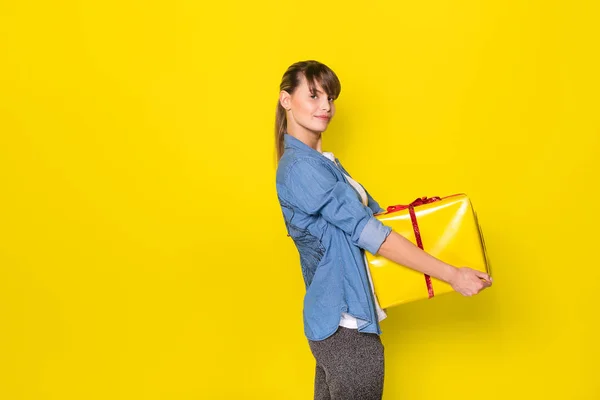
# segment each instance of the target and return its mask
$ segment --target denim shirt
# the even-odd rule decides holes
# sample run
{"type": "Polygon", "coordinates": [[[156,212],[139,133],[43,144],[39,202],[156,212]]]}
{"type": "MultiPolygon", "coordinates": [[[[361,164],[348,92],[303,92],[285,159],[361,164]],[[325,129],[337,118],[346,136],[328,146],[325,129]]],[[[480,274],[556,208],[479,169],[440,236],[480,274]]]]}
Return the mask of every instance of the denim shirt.
{"type": "Polygon", "coordinates": [[[381,333],[363,255],[363,249],[375,254],[391,231],[390,227],[384,225],[372,215],[383,210],[367,191],[368,205],[364,206],[357,191],[347,181],[344,174],[351,176],[336,159],[337,164],[289,134],[284,134],[284,153],[278,164],[276,176],[276,188],[288,234],[293,240],[299,253],[303,279],[306,287],[303,311],[305,336],[310,340],[316,341],[325,339],[337,331],[343,311],[357,318],[359,332],[381,333]]]}

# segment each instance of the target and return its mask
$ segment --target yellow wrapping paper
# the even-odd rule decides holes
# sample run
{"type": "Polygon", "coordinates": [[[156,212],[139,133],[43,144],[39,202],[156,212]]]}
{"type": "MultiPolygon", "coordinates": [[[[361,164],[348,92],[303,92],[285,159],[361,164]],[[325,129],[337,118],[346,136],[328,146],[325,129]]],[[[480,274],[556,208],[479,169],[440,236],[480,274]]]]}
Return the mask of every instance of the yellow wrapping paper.
{"type": "MultiPolygon", "coordinates": [[[[468,197],[462,193],[426,204],[413,206],[424,250],[442,261],[457,267],[465,266],[478,270],[490,273],[484,242],[475,212],[468,197]]],[[[426,299],[430,297],[424,274],[400,265],[380,256],[375,256],[366,251],[367,260],[377,298],[381,307],[385,308],[421,299],[426,299]]],[[[376,218],[402,236],[417,244],[411,216],[408,208],[392,212],[389,207],[387,213],[377,214],[376,218]]],[[[452,292],[452,288],[448,283],[430,277],[434,296],[452,292]]]]}

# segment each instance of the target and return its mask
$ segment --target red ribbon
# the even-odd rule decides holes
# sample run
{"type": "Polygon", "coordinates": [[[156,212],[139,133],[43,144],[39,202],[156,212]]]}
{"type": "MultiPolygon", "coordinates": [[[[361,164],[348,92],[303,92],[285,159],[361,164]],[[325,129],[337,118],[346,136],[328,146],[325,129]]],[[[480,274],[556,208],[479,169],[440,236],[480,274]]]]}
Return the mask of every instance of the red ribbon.
{"type": "MultiPolygon", "coordinates": [[[[434,197],[430,198],[422,197],[415,200],[407,205],[396,205],[387,207],[387,213],[403,210],[408,208],[414,232],[418,247],[424,250],[417,220],[415,212],[414,207],[435,202],[442,199],[439,197],[434,197]]],[[[434,292],[430,276],[426,274],[424,274],[425,279],[429,297],[430,298],[434,297],[434,292]]]]}

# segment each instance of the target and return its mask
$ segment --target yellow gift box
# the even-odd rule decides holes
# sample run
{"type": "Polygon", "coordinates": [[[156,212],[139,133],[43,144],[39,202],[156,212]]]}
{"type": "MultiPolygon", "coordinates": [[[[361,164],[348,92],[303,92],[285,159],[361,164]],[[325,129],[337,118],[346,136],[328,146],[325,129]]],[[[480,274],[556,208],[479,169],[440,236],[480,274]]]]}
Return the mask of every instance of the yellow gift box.
{"type": "MultiPolygon", "coordinates": [[[[490,274],[489,264],[486,254],[484,240],[478,223],[476,214],[468,197],[464,193],[446,197],[420,198],[408,205],[391,206],[387,208],[387,212],[375,215],[377,219],[437,258],[456,267],[466,266],[490,274]]],[[[381,307],[385,308],[421,299],[425,299],[454,291],[449,284],[395,263],[381,256],[375,256],[366,251],[368,264],[377,298],[381,307]]]]}

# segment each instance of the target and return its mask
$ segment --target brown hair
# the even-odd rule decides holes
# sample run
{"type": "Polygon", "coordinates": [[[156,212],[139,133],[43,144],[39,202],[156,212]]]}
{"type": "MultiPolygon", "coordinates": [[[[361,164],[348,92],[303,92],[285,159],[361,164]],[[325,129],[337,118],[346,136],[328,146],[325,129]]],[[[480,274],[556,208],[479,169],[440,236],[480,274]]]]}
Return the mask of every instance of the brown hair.
{"type": "MultiPolygon", "coordinates": [[[[302,76],[305,77],[309,88],[312,94],[316,92],[316,83],[320,84],[327,94],[335,99],[338,97],[341,91],[341,84],[336,74],[326,65],[314,60],[308,60],[295,63],[290,66],[284,74],[280,85],[280,89],[292,94],[300,84],[302,76]]],[[[287,125],[286,111],[278,100],[276,113],[275,130],[275,147],[277,155],[277,161],[279,161],[284,152],[283,143],[284,133],[286,133],[287,125]]]]}

